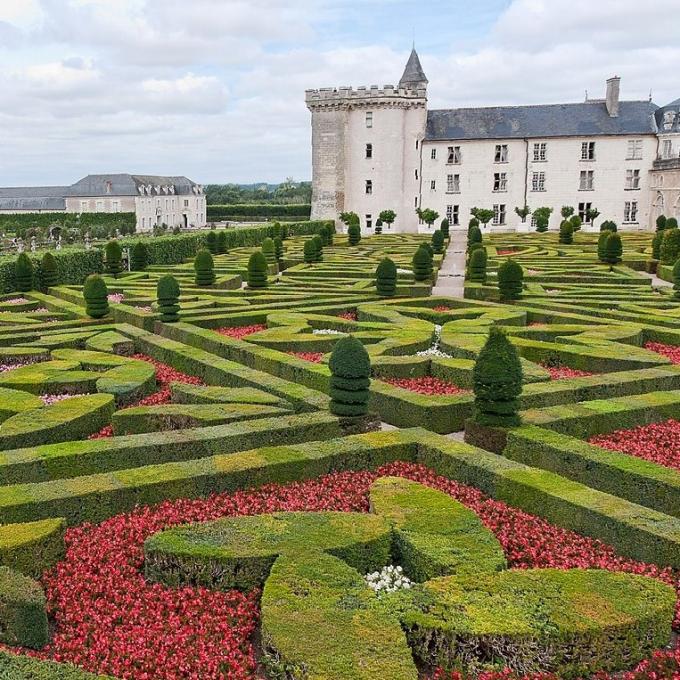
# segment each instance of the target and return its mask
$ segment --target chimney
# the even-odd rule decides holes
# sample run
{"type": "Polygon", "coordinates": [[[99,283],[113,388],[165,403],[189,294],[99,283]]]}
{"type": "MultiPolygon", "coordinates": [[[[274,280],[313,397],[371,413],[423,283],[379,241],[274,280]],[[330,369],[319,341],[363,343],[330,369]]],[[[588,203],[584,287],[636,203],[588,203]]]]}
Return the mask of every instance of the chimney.
{"type": "Polygon", "coordinates": [[[606,82],[606,107],[610,117],[618,117],[619,111],[619,102],[620,80],[618,76],[610,77],[606,82]]]}

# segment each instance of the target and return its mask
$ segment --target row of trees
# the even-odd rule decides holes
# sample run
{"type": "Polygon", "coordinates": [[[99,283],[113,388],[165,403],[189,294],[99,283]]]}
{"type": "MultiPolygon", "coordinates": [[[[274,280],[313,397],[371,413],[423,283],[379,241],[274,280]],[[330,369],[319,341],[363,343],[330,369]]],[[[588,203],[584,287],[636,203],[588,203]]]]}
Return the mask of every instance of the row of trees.
{"type": "Polygon", "coordinates": [[[265,203],[282,204],[307,204],[311,202],[312,194],[311,182],[296,182],[292,177],[288,177],[285,181],[279,184],[270,184],[264,183],[248,185],[230,184],[209,184],[204,187],[207,205],[220,204],[261,204],[265,203]]]}

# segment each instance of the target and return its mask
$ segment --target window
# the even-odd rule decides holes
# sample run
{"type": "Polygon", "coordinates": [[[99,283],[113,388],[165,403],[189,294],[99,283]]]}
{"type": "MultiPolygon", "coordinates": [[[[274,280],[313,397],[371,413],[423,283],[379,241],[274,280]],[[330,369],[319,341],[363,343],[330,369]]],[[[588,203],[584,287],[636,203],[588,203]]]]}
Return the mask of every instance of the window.
{"type": "Polygon", "coordinates": [[[97,200],[96,203],[96,212],[104,212],[104,201],[102,200],[97,200]]]}
{"type": "Polygon", "coordinates": [[[372,228],[372,216],[371,214],[367,214],[365,215],[366,227],[368,229],[372,228]]]}
{"type": "Polygon", "coordinates": [[[365,116],[365,120],[366,128],[372,128],[373,126],[373,112],[369,111],[367,111],[365,116]]]}
{"type": "Polygon", "coordinates": [[[373,157],[373,148],[371,143],[367,143],[366,145],[365,152],[365,156],[368,160],[369,159],[373,157]]]}
{"type": "Polygon", "coordinates": [[[638,202],[636,201],[626,201],[624,208],[624,222],[629,223],[633,223],[637,222],[638,202]]]}
{"type": "Polygon", "coordinates": [[[448,153],[447,164],[460,164],[462,161],[461,146],[448,146],[448,153]]]}
{"type": "Polygon", "coordinates": [[[636,159],[634,160],[642,159],[642,148],[643,140],[639,139],[628,140],[627,159],[631,160],[636,159]]]}
{"type": "Polygon", "coordinates": [[[662,157],[665,158],[671,158],[672,156],[672,142],[669,138],[669,140],[663,140],[662,157]]]}
{"type": "Polygon", "coordinates": [[[460,193],[460,174],[447,174],[447,193],[460,193]]]}
{"type": "Polygon", "coordinates": [[[83,212],[88,212],[89,208],[89,201],[85,200],[81,200],[80,203],[80,211],[83,212]]]}
{"type": "Polygon", "coordinates": [[[590,191],[594,189],[594,171],[580,171],[580,179],[579,190],[584,191],[590,191]]]}
{"type": "Polygon", "coordinates": [[[500,162],[508,162],[508,144],[495,145],[495,162],[499,163],[500,162]]]}
{"type": "Polygon", "coordinates": [[[493,192],[503,192],[507,190],[507,178],[506,173],[494,173],[493,192]]]}
{"type": "Polygon", "coordinates": [[[415,178],[417,181],[419,177],[418,170],[419,169],[415,169],[415,178]]]}
{"type": "Polygon", "coordinates": [[[583,224],[588,223],[588,219],[587,214],[590,210],[593,205],[589,202],[582,202],[578,204],[578,214],[583,224]]]}
{"type": "Polygon", "coordinates": [[[531,227],[533,228],[537,227],[537,221],[535,215],[532,215],[531,220],[531,227]]]}
{"type": "Polygon", "coordinates": [[[547,160],[547,143],[533,143],[533,162],[542,162],[547,160]]]}
{"type": "Polygon", "coordinates": [[[365,193],[369,195],[372,194],[373,185],[372,184],[372,180],[365,180],[365,193]]]}
{"type": "Polygon", "coordinates": [[[415,147],[417,151],[419,147],[419,140],[416,140],[415,143],[415,147]]]}
{"type": "Polygon", "coordinates": [[[431,180],[430,187],[431,191],[436,191],[436,180],[431,180]]]}
{"type": "Polygon", "coordinates": [[[595,142],[582,142],[581,149],[581,160],[585,160],[590,161],[595,160],[595,142]]]}
{"type": "Polygon", "coordinates": [[[460,224],[460,205],[446,205],[446,219],[448,220],[449,224],[454,226],[460,224]]]}
{"type": "Polygon", "coordinates": [[[533,172],[532,177],[532,191],[545,191],[545,172],[533,172]]]}
{"type": "Polygon", "coordinates": [[[496,225],[504,225],[506,220],[506,204],[494,204],[493,209],[494,215],[492,224],[496,225]]]}
{"type": "Polygon", "coordinates": [[[184,207],[187,208],[189,207],[189,201],[188,199],[184,199],[184,207]]]}
{"type": "Polygon", "coordinates": [[[414,207],[418,208],[418,198],[417,195],[414,199],[414,207]]]}
{"type": "Polygon", "coordinates": [[[432,160],[436,160],[436,155],[437,153],[436,148],[433,148],[431,151],[431,158],[432,160]]]}
{"type": "Polygon", "coordinates": [[[625,188],[628,190],[638,190],[640,187],[640,169],[627,169],[626,172],[626,183],[625,188]]]}
{"type": "Polygon", "coordinates": [[[112,210],[112,212],[116,213],[120,212],[120,202],[116,200],[115,200],[111,202],[112,210]]]}

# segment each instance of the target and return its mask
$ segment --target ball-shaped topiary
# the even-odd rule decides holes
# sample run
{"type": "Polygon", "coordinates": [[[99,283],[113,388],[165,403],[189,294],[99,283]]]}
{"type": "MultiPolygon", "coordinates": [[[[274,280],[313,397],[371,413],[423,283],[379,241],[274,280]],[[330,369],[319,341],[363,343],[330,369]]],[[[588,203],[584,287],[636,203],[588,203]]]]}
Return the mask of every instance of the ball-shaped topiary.
{"type": "Polygon", "coordinates": [[[665,228],[663,231],[663,235],[660,248],[660,260],[663,265],[673,265],[680,255],[680,229],[671,229],[665,228]]]}
{"type": "Polygon", "coordinates": [[[247,284],[249,288],[256,289],[262,289],[268,287],[268,281],[267,277],[268,271],[268,266],[265,257],[261,251],[256,251],[249,258],[247,269],[247,284]]]}
{"type": "Polygon", "coordinates": [[[282,238],[278,236],[273,239],[274,243],[275,253],[275,257],[279,265],[283,259],[284,253],[284,246],[282,238]]]}
{"type": "Polygon", "coordinates": [[[617,224],[613,221],[609,220],[606,220],[601,223],[600,230],[601,232],[606,231],[617,232],[618,228],[617,224]]]}
{"type": "Polygon", "coordinates": [[[611,266],[621,262],[622,252],[622,241],[620,235],[614,232],[603,232],[608,235],[604,245],[605,260],[604,261],[611,266]]]}
{"type": "Polygon", "coordinates": [[[573,227],[573,231],[575,232],[580,230],[582,226],[582,219],[577,215],[573,215],[570,219],[571,222],[573,227]]]}
{"type": "Polygon", "coordinates": [[[468,279],[472,282],[486,284],[487,256],[487,250],[483,247],[478,247],[471,253],[468,265],[468,279]]]}
{"type": "Polygon", "coordinates": [[[665,229],[677,229],[678,227],[678,222],[677,218],[673,217],[670,217],[666,219],[665,229]]]}
{"type": "Polygon", "coordinates": [[[26,292],[33,289],[33,282],[34,268],[33,263],[29,256],[25,253],[20,253],[16,261],[14,269],[15,271],[15,277],[16,289],[21,292],[26,292]]]}
{"type": "Polygon", "coordinates": [[[440,230],[444,236],[445,240],[450,238],[450,227],[449,220],[445,218],[441,221],[440,230]]]}
{"type": "Polygon", "coordinates": [[[675,299],[680,299],[680,257],[675,263],[672,271],[674,295],[675,299]]]}
{"type": "Polygon", "coordinates": [[[217,235],[217,254],[223,254],[227,253],[228,249],[227,244],[227,234],[226,230],[220,230],[217,235]]]}
{"type": "Polygon", "coordinates": [[[355,223],[351,223],[348,228],[348,240],[350,246],[355,246],[359,244],[361,240],[361,230],[360,225],[355,223]]]}
{"type": "Polygon", "coordinates": [[[262,243],[261,249],[264,256],[268,264],[276,264],[276,259],[274,242],[272,238],[266,237],[262,243]]]}
{"type": "Polygon", "coordinates": [[[666,219],[665,215],[659,215],[656,219],[656,230],[659,231],[663,231],[666,227],[666,219]]]}
{"type": "Polygon", "coordinates": [[[160,314],[160,320],[165,323],[173,323],[179,321],[179,315],[180,307],[179,303],[180,291],[180,287],[176,279],[172,275],[168,274],[163,276],[158,280],[157,287],[157,303],[160,314]]]}
{"type": "Polygon", "coordinates": [[[85,281],[83,289],[83,294],[86,306],[86,313],[92,318],[98,319],[104,317],[109,313],[108,295],[108,290],[105,282],[102,277],[97,274],[91,274],[85,281]]]}
{"type": "Polygon", "coordinates": [[[148,249],[145,243],[141,241],[137,241],[131,249],[130,257],[131,261],[131,269],[135,271],[144,271],[148,265],[148,249]]]}
{"type": "Polygon", "coordinates": [[[419,282],[426,281],[432,278],[433,269],[432,256],[424,243],[416,251],[412,260],[412,268],[415,280],[419,282]]]}
{"type": "Polygon", "coordinates": [[[58,286],[60,282],[56,258],[51,253],[47,252],[42,257],[40,269],[40,277],[43,290],[47,290],[48,288],[58,286]]]}
{"type": "Polygon", "coordinates": [[[317,234],[311,240],[313,244],[314,248],[313,252],[314,258],[314,262],[319,262],[323,261],[323,241],[321,236],[317,234]]]}
{"type": "Polygon", "coordinates": [[[441,230],[437,230],[432,234],[431,243],[434,253],[439,254],[443,252],[444,247],[445,239],[444,235],[441,230]]]}
{"type": "Polygon", "coordinates": [[[368,411],[369,394],[371,367],[369,356],[361,342],[352,336],[346,336],[337,341],[333,349],[329,362],[329,366],[331,373],[329,394],[331,399],[329,407],[332,414],[342,417],[358,417],[366,415],[368,411]]]}
{"type": "Polygon", "coordinates": [[[598,260],[603,263],[606,263],[606,243],[609,235],[614,232],[608,231],[600,232],[598,239],[597,248],[598,260]]]}
{"type": "Polygon", "coordinates": [[[560,225],[559,232],[559,243],[566,245],[573,244],[573,226],[569,220],[563,220],[560,225]]]}
{"type": "Polygon", "coordinates": [[[105,271],[116,279],[123,269],[122,260],[122,249],[120,243],[116,240],[110,240],[105,247],[105,271]]]}
{"type": "Polygon", "coordinates": [[[523,289],[523,269],[514,259],[507,259],[499,266],[497,274],[498,284],[501,300],[508,301],[519,299],[521,297],[523,289]]]}
{"type": "Polygon", "coordinates": [[[194,259],[195,281],[196,286],[211,286],[215,282],[214,261],[211,253],[207,248],[202,248],[197,253],[194,259]]]}
{"type": "Polygon", "coordinates": [[[396,294],[397,276],[397,268],[393,260],[387,257],[380,261],[376,269],[376,286],[377,292],[380,297],[392,297],[396,294]]]}
{"type": "Polygon", "coordinates": [[[519,356],[516,349],[498,326],[492,326],[487,341],[477,357],[473,371],[473,385],[475,397],[474,408],[474,421],[481,425],[507,427],[520,425],[520,418],[518,414],[519,405],[518,398],[522,391],[523,374],[519,356]]]}
{"type": "Polygon", "coordinates": [[[217,254],[217,234],[215,230],[210,230],[206,236],[205,243],[206,241],[206,246],[210,253],[217,254]]]}

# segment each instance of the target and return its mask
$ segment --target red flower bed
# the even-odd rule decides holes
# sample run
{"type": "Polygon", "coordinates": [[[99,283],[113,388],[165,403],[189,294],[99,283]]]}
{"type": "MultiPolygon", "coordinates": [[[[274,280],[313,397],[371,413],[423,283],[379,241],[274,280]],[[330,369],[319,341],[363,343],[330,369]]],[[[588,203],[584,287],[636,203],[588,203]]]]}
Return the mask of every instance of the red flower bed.
{"type": "Polygon", "coordinates": [[[517,253],[518,251],[514,249],[505,249],[501,250],[497,250],[497,255],[500,256],[509,256],[517,253]]]}
{"type": "Polygon", "coordinates": [[[250,335],[264,330],[268,327],[264,324],[253,324],[249,325],[232,327],[225,327],[216,329],[216,332],[222,335],[236,339],[242,339],[250,335]]]}
{"type": "Polygon", "coordinates": [[[680,346],[674,346],[656,342],[646,342],[644,348],[662,355],[670,359],[673,364],[680,364],[680,346]]]}
{"type": "Polygon", "coordinates": [[[324,353],[320,352],[287,352],[291,355],[304,360],[314,363],[320,363],[324,357],[324,353]]]}
{"type": "Polygon", "coordinates": [[[436,377],[428,376],[416,378],[405,378],[401,379],[395,378],[382,378],[383,381],[400,388],[426,395],[451,395],[469,393],[470,390],[463,389],[452,383],[436,377]]]}
{"type": "MultiPolygon", "coordinates": [[[[169,526],[221,517],[280,511],[368,511],[368,492],[373,480],[382,475],[400,475],[442,490],[474,510],[500,541],[511,568],[602,568],[652,576],[680,588],[679,573],[620,557],[608,545],[554,526],[544,520],[484,496],[480,491],[447,479],[422,466],[408,463],[391,463],[374,472],[344,472],[290,485],[268,485],[259,489],[218,495],[198,500],[181,499],[115,516],[96,526],[88,524],[66,530],[67,557],[43,577],[50,612],[56,622],[52,641],[38,656],[72,662],[92,671],[111,674],[125,680],[204,680],[256,678],[255,653],[250,640],[258,622],[257,591],[246,594],[234,592],[219,593],[200,588],[173,589],[146,582],[143,576],[143,541],[150,535],[169,526]]],[[[673,667],[672,652],[641,663],[639,673],[627,675],[626,680],[666,678],[672,675],[654,675],[653,669],[673,667]]],[[[513,679],[508,673],[483,676],[488,680],[513,679]]],[[[460,677],[439,673],[438,679],[460,677]]],[[[680,615],[676,615],[676,626],[680,627],[680,615]]]]}
{"type": "Polygon", "coordinates": [[[549,372],[551,380],[555,380],[591,376],[595,373],[571,368],[564,366],[551,366],[543,364],[539,364],[549,372]]]}
{"type": "Polygon", "coordinates": [[[446,312],[451,311],[451,308],[445,305],[440,305],[433,307],[433,311],[442,312],[446,312]]]}
{"type": "Polygon", "coordinates": [[[671,419],[666,421],[613,432],[608,434],[591,437],[588,442],[607,449],[618,451],[639,457],[664,466],[680,470],[680,422],[671,419]]]}
{"type": "Polygon", "coordinates": [[[340,318],[351,321],[357,321],[358,317],[357,313],[352,311],[348,311],[336,315],[340,318]]]}

